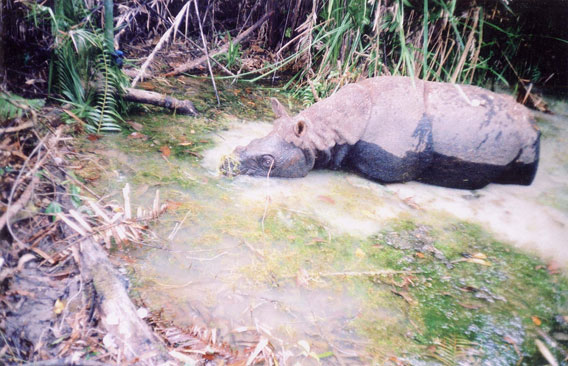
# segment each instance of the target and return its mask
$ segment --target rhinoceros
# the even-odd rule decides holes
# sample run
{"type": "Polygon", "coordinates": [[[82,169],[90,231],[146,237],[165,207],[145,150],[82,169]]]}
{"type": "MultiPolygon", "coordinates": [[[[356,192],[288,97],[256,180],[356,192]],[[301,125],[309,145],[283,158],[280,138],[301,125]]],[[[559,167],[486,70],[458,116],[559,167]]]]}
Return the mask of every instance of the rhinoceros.
{"type": "Polygon", "coordinates": [[[292,117],[276,99],[272,99],[272,108],[277,117],[272,131],[265,137],[253,140],[245,147],[237,147],[231,156],[223,158],[220,169],[227,175],[241,174],[290,178],[305,177],[311,169],[340,169],[354,172],[381,183],[416,181],[446,187],[466,189],[479,189],[490,183],[529,185],[533,180],[538,166],[540,134],[528,109],[514,101],[512,97],[495,93],[475,86],[426,81],[405,77],[381,76],[346,85],[334,94],[292,117]]]}

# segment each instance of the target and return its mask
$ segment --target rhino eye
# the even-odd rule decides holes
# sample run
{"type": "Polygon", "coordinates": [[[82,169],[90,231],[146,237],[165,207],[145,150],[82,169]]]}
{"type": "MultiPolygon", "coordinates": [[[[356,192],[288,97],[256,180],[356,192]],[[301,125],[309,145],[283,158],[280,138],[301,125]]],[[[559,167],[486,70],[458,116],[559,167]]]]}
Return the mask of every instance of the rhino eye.
{"type": "Polygon", "coordinates": [[[260,159],[260,165],[265,168],[268,169],[269,169],[273,166],[274,162],[274,158],[270,155],[262,155],[260,159]]]}

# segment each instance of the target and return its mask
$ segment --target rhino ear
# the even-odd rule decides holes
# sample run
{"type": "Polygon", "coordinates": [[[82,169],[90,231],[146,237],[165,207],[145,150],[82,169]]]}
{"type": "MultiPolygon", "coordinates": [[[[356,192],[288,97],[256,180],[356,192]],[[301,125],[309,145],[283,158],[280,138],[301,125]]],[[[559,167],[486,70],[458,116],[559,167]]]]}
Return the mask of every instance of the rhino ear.
{"type": "Polygon", "coordinates": [[[289,115],[284,106],[275,98],[271,98],[271,103],[272,109],[277,118],[284,117],[289,117],[289,115]]]}
{"type": "Polygon", "coordinates": [[[296,122],[294,126],[294,132],[297,137],[302,137],[307,131],[307,125],[305,121],[301,120],[300,120],[296,122]]]}

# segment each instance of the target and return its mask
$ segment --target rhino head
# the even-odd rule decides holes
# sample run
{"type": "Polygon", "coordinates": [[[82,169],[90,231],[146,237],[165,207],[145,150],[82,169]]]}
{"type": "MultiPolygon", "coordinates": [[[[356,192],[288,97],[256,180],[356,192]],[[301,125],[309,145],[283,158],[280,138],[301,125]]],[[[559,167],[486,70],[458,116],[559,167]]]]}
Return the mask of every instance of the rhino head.
{"type": "Polygon", "coordinates": [[[223,158],[219,170],[227,176],[244,175],[285,177],[290,178],[305,177],[315,164],[315,154],[313,150],[299,147],[295,144],[287,141],[283,136],[291,136],[296,139],[300,139],[307,131],[308,123],[301,119],[297,120],[289,115],[280,102],[274,98],[271,98],[272,109],[278,118],[274,123],[274,128],[267,136],[253,140],[246,146],[238,146],[231,155],[223,158]]]}

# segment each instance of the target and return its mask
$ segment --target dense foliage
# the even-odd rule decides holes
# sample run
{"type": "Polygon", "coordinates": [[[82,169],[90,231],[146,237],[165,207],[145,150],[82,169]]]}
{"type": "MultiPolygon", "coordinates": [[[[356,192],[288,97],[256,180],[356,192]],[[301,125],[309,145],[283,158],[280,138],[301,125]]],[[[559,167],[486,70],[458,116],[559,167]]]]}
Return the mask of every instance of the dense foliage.
{"type": "MultiPolygon", "coordinates": [[[[229,77],[247,78],[252,81],[283,76],[307,105],[328,95],[342,85],[360,78],[388,74],[410,75],[424,79],[476,84],[489,86],[496,82],[524,89],[532,84],[562,91],[568,84],[568,69],[567,65],[568,37],[564,24],[568,11],[563,1],[493,0],[464,1],[454,0],[265,0],[200,0],[198,14],[189,10],[171,39],[185,52],[185,60],[202,56],[199,23],[212,50],[225,42],[229,44],[228,51],[216,57],[218,72],[236,71],[229,77]],[[244,44],[232,44],[233,39],[265,15],[269,18],[244,44]]],[[[103,1],[56,1],[45,3],[7,0],[2,15],[5,24],[0,31],[4,35],[5,65],[21,72],[7,75],[11,90],[24,89],[39,92],[53,91],[74,106],[74,112],[96,130],[113,127],[118,118],[118,100],[113,99],[120,84],[120,77],[103,48],[103,1]],[[22,73],[32,79],[31,88],[22,82],[22,73]],[[9,52],[25,44],[24,52],[9,52]],[[48,89],[50,81],[55,81],[54,89],[48,89]]],[[[172,24],[174,18],[186,2],[181,0],[147,1],[115,0],[115,43],[132,55],[137,52],[132,47],[162,36],[172,24]]]]}

